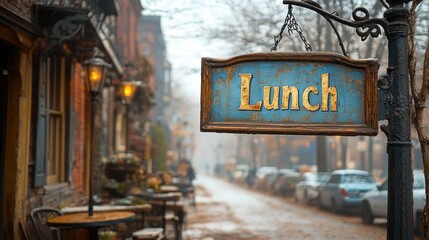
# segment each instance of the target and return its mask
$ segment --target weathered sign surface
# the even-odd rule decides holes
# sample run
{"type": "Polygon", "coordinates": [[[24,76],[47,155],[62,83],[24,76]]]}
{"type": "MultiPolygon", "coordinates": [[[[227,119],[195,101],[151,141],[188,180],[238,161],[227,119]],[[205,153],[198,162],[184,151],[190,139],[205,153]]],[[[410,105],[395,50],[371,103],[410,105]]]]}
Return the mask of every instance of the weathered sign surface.
{"type": "Polygon", "coordinates": [[[295,134],[328,135],[376,135],[378,130],[377,111],[377,77],[378,63],[376,59],[356,60],[332,53],[279,53],[275,52],[243,55],[227,59],[202,58],[201,124],[201,131],[229,132],[242,133],[272,133],[295,134]]]}

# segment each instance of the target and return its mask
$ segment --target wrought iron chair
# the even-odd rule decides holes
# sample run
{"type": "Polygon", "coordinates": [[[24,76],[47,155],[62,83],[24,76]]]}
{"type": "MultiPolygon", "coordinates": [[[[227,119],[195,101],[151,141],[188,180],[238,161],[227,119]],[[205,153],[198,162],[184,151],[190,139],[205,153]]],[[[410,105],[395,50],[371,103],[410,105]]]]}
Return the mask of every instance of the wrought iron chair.
{"type": "Polygon", "coordinates": [[[151,210],[145,217],[146,226],[150,228],[161,228],[166,236],[166,230],[167,224],[172,224],[174,228],[175,240],[181,240],[181,233],[182,219],[177,215],[175,206],[177,200],[171,202],[172,205],[167,206],[167,200],[162,201],[148,201],[152,206],[151,210]]]}
{"type": "Polygon", "coordinates": [[[42,207],[40,208],[36,208],[31,211],[31,218],[32,220],[37,233],[38,237],[39,240],[55,240],[53,239],[59,240],[61,239],[60,230],[56,228],[51,227],[47,225],[47,222],[50,218],[63,215],[64,214],[60,211],[56,209],[47,207],[42,207]]]}
{"type": "Polygon", "coordinates": [[[165,227],[166,221],[165,217],[166,211],[166,205],[164,201],[149,201],[149,203],[152,207],[150,211],[145,216],[145,227],[156,228],[162,228],[164,232],[165,231],[165,227]]]}
{"type": "Polygon", "coordinates": [[[165,208],[164,204],[157,202],[152,201],[150,206],[150,210],[144,213],[142,218],[143,228],[132,233],[132,240],[159,240],[164,239],[164,229],[165,223],[164,218],[165,212],[165,208]]]}

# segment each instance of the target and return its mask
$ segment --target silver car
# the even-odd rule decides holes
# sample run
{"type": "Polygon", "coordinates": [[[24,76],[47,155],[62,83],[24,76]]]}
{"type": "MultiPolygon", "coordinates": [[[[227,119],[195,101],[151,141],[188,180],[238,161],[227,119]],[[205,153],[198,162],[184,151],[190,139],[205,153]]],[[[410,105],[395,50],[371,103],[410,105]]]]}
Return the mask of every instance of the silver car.
{"type": "Polygon", "coordinates": [[[371,174],[365,171],[349,169],[345,169],[343,170],[336,170],[331,173],[328,181],[319,187],[319,206],[323,208],[327,207],[338,213],[340,213],[346,210],[353,208],[359,209],[361,206],[362,196],[367,192],[376,188],[377,186],[371,174]]]}
{"type": "Polygon", "coordinates": [[[322,182],[326,182],[325,178],[329,177],[329,173],[321,172],[307,172],[302,175],[302,176],[300,181],[296,184],[294,196],[295,200],[310,204],[318,199],[318,189],[322,182]]]}
{"type": "MultiPolygon", "coordinates": [[[[361,212],[361,218],[363,223],[368,224],[372,224],[375,217],[387,218],[388,186],[387,179],[374,190],[368,192],[363,196],[361,212]]],[[[425,181],[424,174],[422,170],[415,170],[414,173],[413,200],[414,200],[413,213],[415,223],[419,222],[415,220],[418,216],[417,212],[422,212],[425,204],[426,199],[425,194],[425,181]]],[[[421,227],[417,224],[414,224],[415,228],[421,227]]]]}

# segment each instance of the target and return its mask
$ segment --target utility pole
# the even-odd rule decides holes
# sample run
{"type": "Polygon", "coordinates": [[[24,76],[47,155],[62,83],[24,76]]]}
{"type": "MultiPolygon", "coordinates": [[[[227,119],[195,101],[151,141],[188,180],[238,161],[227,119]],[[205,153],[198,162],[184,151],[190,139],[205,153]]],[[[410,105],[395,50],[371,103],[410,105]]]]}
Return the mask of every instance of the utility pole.
{"type": "Polygon", "coordinates": [[[329,171],[328,162],[327,140],[327,137],[323,136],[317,136],[316,138],[317,144],[316,142],[317,150],[317,168],[319,172],[327,172],[329,171]]]}
{"type": "Polygon", "coordinates": [[[347,157],[348,143],[348,139],[346,137],[342,136],[340,140],[341,146],[341,158],[342,164],[341,168],[346,169],[347,169],[347,157]]]}
{"type": "Polygon", "coordinates": [[[374,139],[373,137],[369,137],[368,150],[368,170],[372,175],[373,167],[373,157],[374,151],[373,147],[374,143],[374,139]]]}

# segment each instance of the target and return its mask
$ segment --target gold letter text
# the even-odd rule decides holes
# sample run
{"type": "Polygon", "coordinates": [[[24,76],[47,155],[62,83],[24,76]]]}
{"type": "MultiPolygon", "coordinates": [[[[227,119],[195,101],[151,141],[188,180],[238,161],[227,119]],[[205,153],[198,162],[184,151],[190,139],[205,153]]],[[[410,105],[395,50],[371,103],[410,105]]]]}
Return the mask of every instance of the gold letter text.
{"type": "Polygon", "coordinates": [[[272,101],[270,104],[270,97],[271,87],[269,86],[264,86],[264,106],[267,110],[278,109],[279,109],[279,87],[277,86],[273,87],[273,92],[274,90],[272,101]]]}
{"type": "Polygon", "coordinates": [[[302,98],[303,102],[303,104],[304,108],[308,110],[313,112],[318,110],[319,108],[319,103],[316,105],[312,106],[309,101],[309,96],[311,91],[312,92],[316,95],[318,95],[318,89],[314,86],[309,86],[304,90],[302,98]]]}
{"type": "Polygon", "coordinates": [[[331,95],[330,104],[330,110],[333,111],[337,111],[337,89],[334,87],[329,87],[329,74],[327,73],[323,74],[321,74],[322,84],[322,105],[321,110],[324,111],[329,111],[328,106],[328,99],[329,95],[331,95]]]}
{"type": "Polygon", "coordinates": [[[299,110],[298,97],[298,89],[294,86],[284,86],[282,87],[283,91],[282,104],[282,109],[289,109],[289,102],[290,94],[292,97],[291,110],[299,110]]]}
{"type": "Polygon", "coordinates": [[[241,103],[239,109],[240,110],[258,111],[261,110],[262,101],[258,101],[258,102],[252,105],[251,106],[249,102],[250,100],[250,86],[252,75],[253,74],[239,74],[241,78],[241,103]]]}

